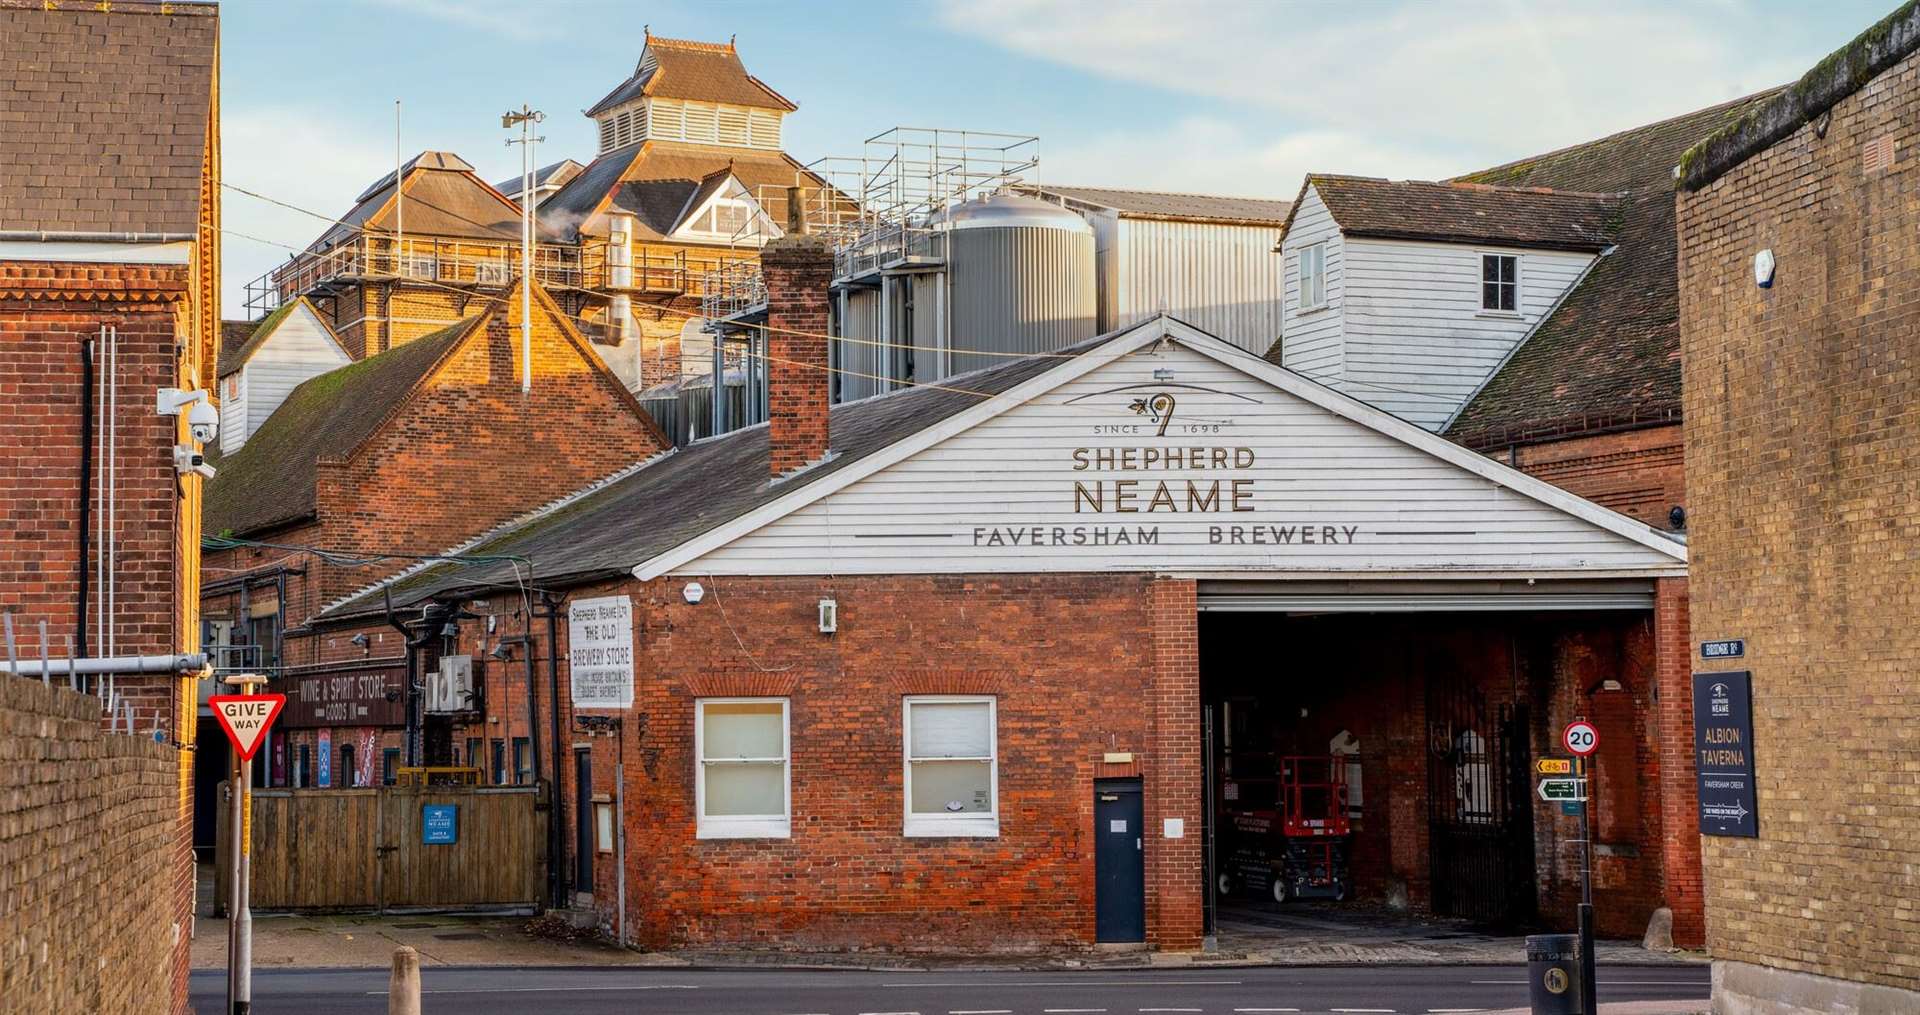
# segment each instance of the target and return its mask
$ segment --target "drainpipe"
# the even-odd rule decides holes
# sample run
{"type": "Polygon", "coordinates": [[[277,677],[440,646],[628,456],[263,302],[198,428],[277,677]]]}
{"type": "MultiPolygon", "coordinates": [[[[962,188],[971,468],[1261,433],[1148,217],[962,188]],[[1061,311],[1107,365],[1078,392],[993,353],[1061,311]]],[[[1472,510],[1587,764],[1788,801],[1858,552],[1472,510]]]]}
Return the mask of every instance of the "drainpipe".
{"type": "Polygon", "coordinates": [[[549,851],[554,861],[550,868],[550,879],[556,907],[567,908],[571,900],[565,898],[562,827],[565,813],[563,796],[561,792],[561,727],[559,689],[557,673],[557,627],[558,603],[549,594],[543,593],[541,598],[547,626],[548,670],[549,679],[551,751],[552,763],[553,805],[549,811],[549,851]]]}
{"type": "Polygon", "coordinates": [[[89,570],[92,483],[92,447],[94,435],[94,342],[90,338],[81,348],[81,362],[83,367],[80,472],[78,511],[78,596],[76,618],[76,655],[83,658],[89,654],[87,615],[90,589],[89,570]]]}
{"type": "Polygon", "coordinates": [[[389,588],[382,588],[385,605],[385,616],[387,623],[402,635],[406,658],[405,690],[406,714],[406,751],[407,767],[417,767],[419,760],[419,711],[417,650],[426,643],[426,635],[416,640],[406,626],[394,615],[389,588]]]}

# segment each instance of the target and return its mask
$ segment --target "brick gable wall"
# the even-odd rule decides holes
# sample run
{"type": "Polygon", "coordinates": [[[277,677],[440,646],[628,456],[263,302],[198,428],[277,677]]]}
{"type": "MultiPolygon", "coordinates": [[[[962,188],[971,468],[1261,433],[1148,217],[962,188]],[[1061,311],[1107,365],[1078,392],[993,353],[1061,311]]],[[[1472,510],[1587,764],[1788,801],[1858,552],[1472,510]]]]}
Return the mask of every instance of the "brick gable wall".
{"type": "MultiPolygon", "coordinates": [[[[623,390],[566,338],[551,316],[537,308],[533,331],[534,383],[531,395],[521,394],[518,302],[490,316],[482,332],[468,338],[386,425],[347,461],[321,462],[316,481],[319,545],[355,552],[392,551],[439,552],[662,450],[666,444],[623,390]]],[[[372,567],[334,568],[316,560],[316,606],[413,563],[405,560],[372,567]]]]}
{"type": "Polygon", "coordinates": [[[1745,638],[1747,657],[1701,669],[1751,669],[1759,838],[1704,838],[1708,944],[1716,958],[1911,990],[1920,989],[1920,932],[1913,918],[1915,833],[1920,830],[1920,784],[1912,770],[1913,661],[1920,656],[1920,554],[1920,377],[1920,135],[1920,58],[1911,54],[1805,126],[1680,200],[1681,285],[1689,498],[1693,514],[1692,639],[1745,638]],[[1772,249],[1779,267],[1770,290],[1754,285],[1753,257],[1772,249]],[[1870,166],[1876,145],[1891,142],[1892,165],[1870,166]]]}

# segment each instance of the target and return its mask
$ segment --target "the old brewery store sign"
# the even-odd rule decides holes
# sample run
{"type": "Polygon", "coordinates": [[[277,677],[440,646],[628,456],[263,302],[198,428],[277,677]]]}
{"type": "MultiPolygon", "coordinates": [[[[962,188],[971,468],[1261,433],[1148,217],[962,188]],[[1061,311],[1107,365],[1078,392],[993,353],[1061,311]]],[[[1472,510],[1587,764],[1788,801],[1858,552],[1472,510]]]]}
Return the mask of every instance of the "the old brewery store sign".
{"type": "Polygon", "coordinates": [[[1375,572],[1682,572],[1685,548],[1645,526],[1474,454],[1436,435],[1171,319],[1146,322],[916,429],[729,523],[634,567],[635,574],[944,573],[1127,570],[1375,572]]]}

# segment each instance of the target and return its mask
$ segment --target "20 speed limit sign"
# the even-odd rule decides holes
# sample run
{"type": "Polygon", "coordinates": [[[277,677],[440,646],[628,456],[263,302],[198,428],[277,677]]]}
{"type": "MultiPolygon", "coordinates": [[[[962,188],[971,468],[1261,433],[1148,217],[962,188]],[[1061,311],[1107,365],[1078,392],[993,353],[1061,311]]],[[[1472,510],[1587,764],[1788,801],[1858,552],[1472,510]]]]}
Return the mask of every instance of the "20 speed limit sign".
{"type": "Polygon", "coordinates": [[[1579,756],[1589,756],[1596,751],[1598,738],[1597,730],[1590,722],[1583,720],[1575,720],[1567,725],[1563,732],[1563,744],[1570,753],[1579,756]]]}

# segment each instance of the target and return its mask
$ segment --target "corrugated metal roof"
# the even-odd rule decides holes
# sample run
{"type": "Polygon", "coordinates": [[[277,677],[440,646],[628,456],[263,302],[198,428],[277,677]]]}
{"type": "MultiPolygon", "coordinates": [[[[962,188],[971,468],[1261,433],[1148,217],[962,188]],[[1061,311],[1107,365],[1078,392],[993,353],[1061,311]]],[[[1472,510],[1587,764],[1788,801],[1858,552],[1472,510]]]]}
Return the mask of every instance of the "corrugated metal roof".
{"type": "Polygon", "coordinates": [[[1278,224],[1286,219],[1291,203],[1286,200],[1094,187],[1030,184],[1018,188],[1033,193],[1055,196],[1115,210],[1123,215],[1185,220],[1264,224],[1278,224]]]}

